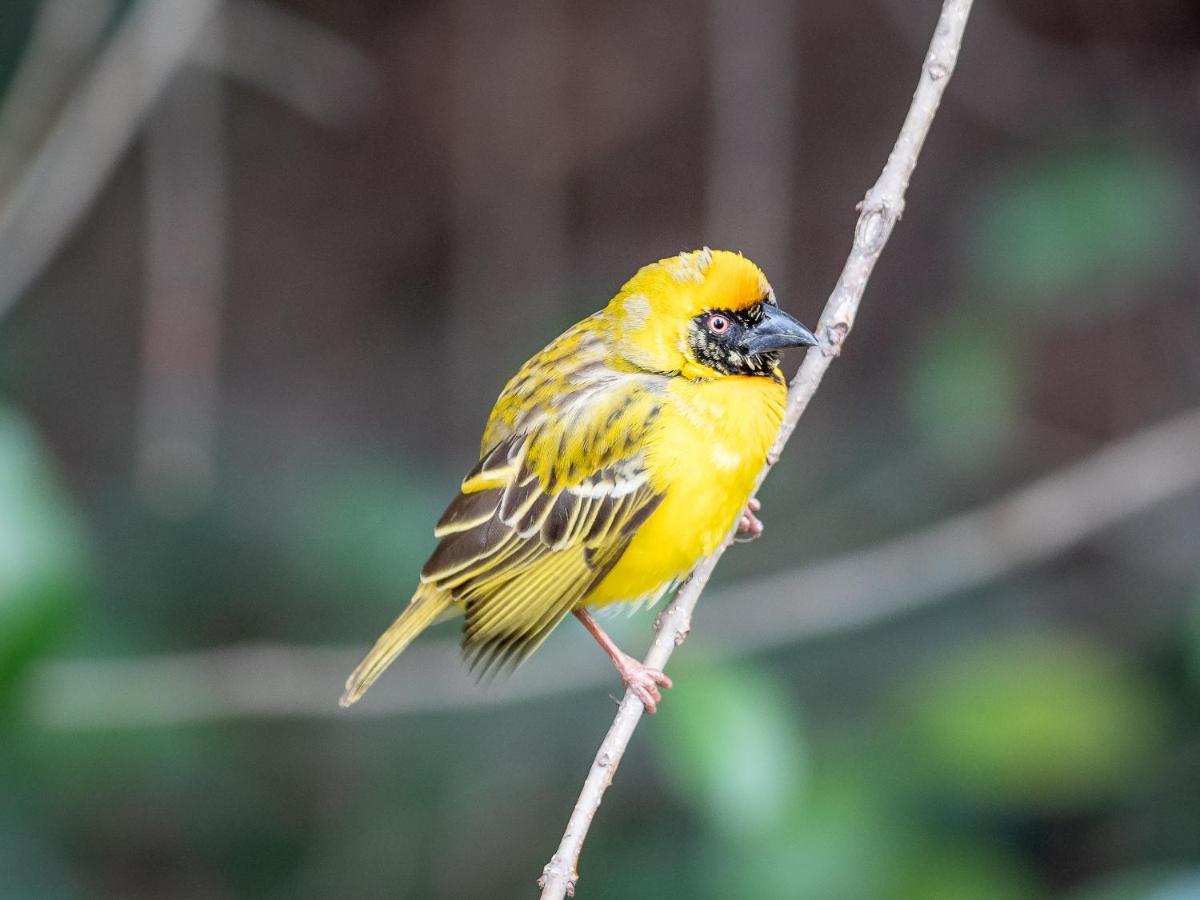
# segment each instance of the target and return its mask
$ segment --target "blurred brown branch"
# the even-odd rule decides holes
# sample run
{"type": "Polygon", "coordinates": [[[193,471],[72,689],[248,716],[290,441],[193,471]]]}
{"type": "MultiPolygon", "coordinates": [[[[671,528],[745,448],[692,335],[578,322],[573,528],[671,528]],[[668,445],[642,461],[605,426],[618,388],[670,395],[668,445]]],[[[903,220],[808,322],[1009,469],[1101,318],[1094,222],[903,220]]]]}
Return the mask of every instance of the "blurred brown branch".
{"type": "Polygon", "coordinates": [[[0,107],[0,194],[5,193],[26,159],[32,157],[38,142],[51,123],[58,108],[91,58],[113,13],[114,3],[101,1],[81,5],[70,0],[46,0],[36,8],[36,15],[29,37],[11,81],[6,87],[0,107]]]}
{"type": "MultiPolygon", "coordinates": [[[[704,608],[712,640],[705,646],[708,656],[747,654],[874,623],[922,607],[1056,557],[1108,529],[1200,487],[1200,408],[1108,444],[1081,460],[978,507],[870,547],[742,583],[719,593],[704,608]],[[755,616],[741,614],[752,604],[755,616]]],[[[326,700],[327,691],[361,655],[359,649],[256,645],[120,660],[62,660],[43,664],[32,679],[32,713],[43,727],[63,731],[184,725],[243,717],[327,717],[338,712],[326,700]]],[[[529,661],[524,676],[482,692],[458,662],[456,638],[419,643],[408,650],[412,670],[426,673],[419,684],[399,678],[378,686],[362,707],[364,714],[382,716],[529,701],[576,691],[610,681],[611,670],[602,658],[576,654],[565,644],[551,644],[529,661]]]]}
{"type": "Polygon", "coordinates": [[[798,635],[829,634],[875,622],[991,582],[1004,575],[1053,559],[1113,526],[1141,514],[1156,505],[1200,488],[1200,409],[1195,409],[1106,445],[1081,460],[1035,480],[995,500],[878,545],[813,563],[799,570],[761,578],[723,593],[721,603],[705,607],[713,632],[722,635],[725,652],[756,651],[793,642],[798,635]],[[756,613],[751,617],[737,614],[752,602],[756,613]],[[797,603],[797,590],[814,599],[797,603]]]}
{"type": "Polygon", "coordinates": [[[70,96],[57,120],[0,205],[0,318],[53,259],[62,242],[83,216],[137,132],[142,121],[187,54],[191,46],[220,5],[220,0],[147,0],[134,6],[124,17],[118,29],[74,94],[70,96]]]}
{"type": "Polygon", "coordinates": [[[341,36],[278,4],[267,0],[241,0],[222,9],[223,37],[215,28],[203,33],[192,49],[192,60],[275,97],[312,121],[327,128],[340,128],[360,120],[377,104],[385,87],[383,73],[365,52],[341,36]]]}
{"type": "Polygon", "coordinates": [[[162,94],[183,65],[196,60],[273,94],[320,124],[338,126],[359,116],[381,92],[381,80],[367,57],[341,38],[267,2],[245,2],[230,6],[219,0],[141,0],[125,13],[91,65],[72,78],[76,84],[47,128],[43,126],[74,68],[74,60],[92,50],[104,31],[108,7],[99,5],[82,15],[76,4],[52,3],[44,12],[2,112],[4,143],[0,150],[0,179],[4,179],[0,208],[0,319],[38,278],[85,215],[162,94]],[[209,27],[219,16],[231,19],[224,29],[209,27]]]}
{"type": "MultiPolygon", "coordinates": [[[[225,129],[225,81],[214,73],[197,71],[171,85],[146,124],[144,163],[145,228],[143,243],[145,286],[135,465],[139,490],[146,506],[160,515],[182,517],[195,513],[210,496],[216,447],[222,311],[226,284],[226,239],[229,215],[229,183],[225,129]]],[[[223,17],[216,16],[209,26],[209,39],[219,51],[225,31],[223,17]]],[[[158,48],[147,46],[144,53],[153,56],[158,48]]]]}

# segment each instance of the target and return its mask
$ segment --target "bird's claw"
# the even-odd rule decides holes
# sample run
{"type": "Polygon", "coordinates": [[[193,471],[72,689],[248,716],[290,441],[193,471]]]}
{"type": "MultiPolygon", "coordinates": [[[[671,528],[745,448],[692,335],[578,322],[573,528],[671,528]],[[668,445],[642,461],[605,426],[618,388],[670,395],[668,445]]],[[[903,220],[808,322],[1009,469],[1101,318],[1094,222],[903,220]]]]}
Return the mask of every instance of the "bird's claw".
{"type": "Polygon", "coordinates": [[[764,523],[755,515],[761,508],[761,503],[755,498],[751,498],[748,502],[746,508],[739,519],[735,540],[739,542],[751,542],[761,536],[764,530],[764,523]]]}
{"type": "Polygon", "coordinates": [[[673,685],[672,680],[662,671],[648,667],[632,657],[627,656],[618,667],[624,684],[642,703],[647,714],[654,714],[662,697],[659,687],[670,689],[673,685]]]}

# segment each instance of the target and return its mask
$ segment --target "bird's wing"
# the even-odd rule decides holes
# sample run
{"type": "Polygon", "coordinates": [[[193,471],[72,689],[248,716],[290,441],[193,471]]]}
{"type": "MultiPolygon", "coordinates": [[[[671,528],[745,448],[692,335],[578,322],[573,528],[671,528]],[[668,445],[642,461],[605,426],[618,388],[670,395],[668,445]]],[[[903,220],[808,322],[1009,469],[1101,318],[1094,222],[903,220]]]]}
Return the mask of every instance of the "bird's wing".
{"type": "Polygon", "coordinates": [[[654,382],[639,378],[613,376],[568,395],[568,401],[542,415],[521,417],[522,427],[492,446],[464,480],[461,492],[440,519],[434,532],[441,541],[422,571],[422,580],[448,592],[465,608],[464,652],[472,666],[485,672],[494,666],[520,662],[532,652],[567,613],[580,605],[621,556],[635,532],[663,499],[650,483],[644,462],[645,437],[658,414],[660,395],[654,382]]]}

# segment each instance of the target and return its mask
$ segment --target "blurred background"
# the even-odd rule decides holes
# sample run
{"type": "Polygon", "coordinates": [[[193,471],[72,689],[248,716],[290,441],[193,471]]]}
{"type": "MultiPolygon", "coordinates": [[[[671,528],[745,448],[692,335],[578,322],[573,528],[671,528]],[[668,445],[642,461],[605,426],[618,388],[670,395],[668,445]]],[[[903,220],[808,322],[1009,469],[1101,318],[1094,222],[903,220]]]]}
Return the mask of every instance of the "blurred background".
{"type": "MultiPolygon", "coordinates": [[[[483,420],[508,374],[563,328],[602,305],[641,264],[704,244],[741,250],[764,267],[786,309],[813,325],[848,252],[857,202],[879,173],[906,110],[938,11],[936,0],[452,3],[340,0],[5,0],[0,15],[0,862],[2,897],[531,897],[612,713],[619,683],[589,636],[569,622],[510,680],[477,687],[460,669],[453,625],[432,629],[352,712],[335,706],[344,675],[409,597],[437,516],[475,456],[483,420]]],[[[582,854],[580,896],[944,900],[1200,898],[1200,7],[1191,0],[993,0],[977,4],[957,71],[853,333],[762,494],[767,535],[728,554],[671,669],[677,686],[639,730],[582,854]]],[[[652,615],[611,623],[628,651],[644,652],[652,615]]]]}

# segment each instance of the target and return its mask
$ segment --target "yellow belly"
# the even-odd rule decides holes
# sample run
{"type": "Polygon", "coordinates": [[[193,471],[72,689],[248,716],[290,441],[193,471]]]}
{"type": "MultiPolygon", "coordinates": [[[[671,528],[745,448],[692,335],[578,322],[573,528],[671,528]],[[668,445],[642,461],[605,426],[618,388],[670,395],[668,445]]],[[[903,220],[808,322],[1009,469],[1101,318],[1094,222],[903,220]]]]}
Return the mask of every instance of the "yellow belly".
{"type": "Polygon", "coordinates": [[[680,378],[673,380],[648,447],[647,462],[652,484],[665,494],[661,504],[642,526],[615,567],[585,600],[589,607],[656,596],[672,582],[688,574],[701,558],[714,551],[747,503],[757,475],[778,432],[786,400],[786,387],[768,378],[747,376],[695,382],[680,378]]]}

